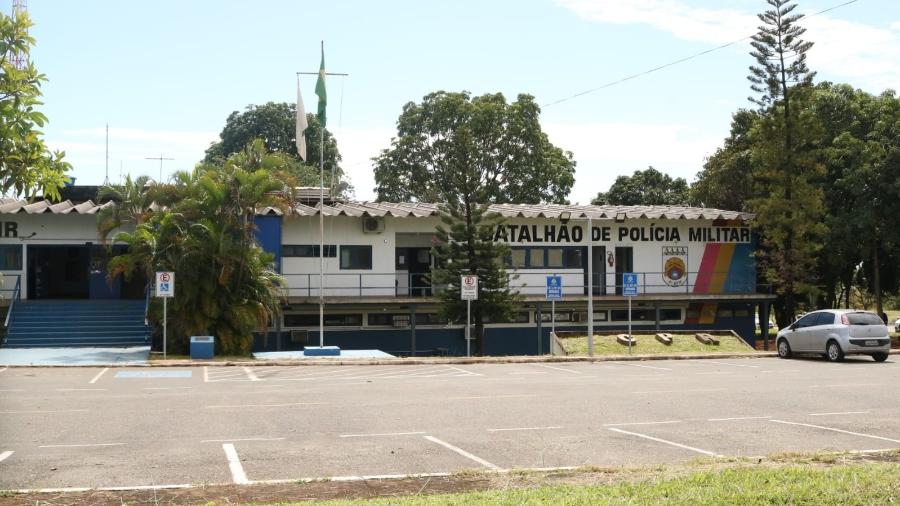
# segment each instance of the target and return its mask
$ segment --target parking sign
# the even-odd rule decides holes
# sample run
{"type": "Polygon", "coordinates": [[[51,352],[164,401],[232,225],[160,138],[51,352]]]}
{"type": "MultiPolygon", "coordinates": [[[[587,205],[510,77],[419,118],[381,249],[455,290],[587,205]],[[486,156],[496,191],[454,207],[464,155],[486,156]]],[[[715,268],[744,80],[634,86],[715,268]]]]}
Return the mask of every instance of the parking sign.
{"type": "Polygon", "coordinates": [[[636,296],[638,291],[638,282],[636,273],[623,273],[623,295],[628,296],[636,296]]]}
{"type": "Polygon", "coordinates": [[[561,276],[546,276],[546,300],[558,300],[562,298],[562,287],[561,276]]]}
{"type": "Polygon", "coordinates": [[[174,297],[174,272],[156,272],[156,296],[159,297],[169,298],[174,297]]]}
{"type": "Polygon", "coordinates": [[[478,277],[473,275],[462,275],[461,278],[460,292],[461,300],[478,300],[478,277]]]}

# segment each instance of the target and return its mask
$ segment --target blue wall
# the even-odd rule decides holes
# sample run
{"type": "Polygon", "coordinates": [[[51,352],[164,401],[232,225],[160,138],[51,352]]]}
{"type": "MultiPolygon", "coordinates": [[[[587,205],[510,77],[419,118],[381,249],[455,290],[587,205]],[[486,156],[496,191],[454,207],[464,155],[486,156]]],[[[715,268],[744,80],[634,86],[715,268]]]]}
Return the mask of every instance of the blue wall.
{"type": "Polygon", "coordinates": [[[281,255],[282,233],[282,216],[258,216],[255,218],[256,230],[256,240],[263,249],[275,256],[275,264],[277,272],[281,273],[281,255]]]}

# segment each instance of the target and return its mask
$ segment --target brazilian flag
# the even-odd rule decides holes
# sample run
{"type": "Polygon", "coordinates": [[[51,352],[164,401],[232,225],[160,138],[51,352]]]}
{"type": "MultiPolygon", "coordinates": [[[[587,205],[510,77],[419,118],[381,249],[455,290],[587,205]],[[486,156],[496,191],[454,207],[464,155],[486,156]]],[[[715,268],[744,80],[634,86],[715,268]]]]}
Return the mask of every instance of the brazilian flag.
{"type": "Polygon", "coordinates": [[[322,49],[321,62],[319,72],[315,88],[315,93],[318,97],[318,108],[317,117],[323,129],[326,125],[326,112],[327,98],[325,84],[325,78],[324,47],[322,49]]]}

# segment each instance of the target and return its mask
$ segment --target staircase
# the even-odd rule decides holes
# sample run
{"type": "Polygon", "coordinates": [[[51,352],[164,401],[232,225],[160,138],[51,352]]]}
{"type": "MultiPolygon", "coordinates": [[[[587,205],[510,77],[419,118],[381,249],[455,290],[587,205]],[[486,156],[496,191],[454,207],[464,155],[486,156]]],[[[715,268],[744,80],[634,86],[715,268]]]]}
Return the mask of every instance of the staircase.
{"type": "Polygon", "coordinates": [[[144,322],[145,300],[42,300],[38,301],[18,300],[12,309],[7,330],[5,346],[11,348],[50,347],[116,347],[149,345],[149,331],[144,322]]]}

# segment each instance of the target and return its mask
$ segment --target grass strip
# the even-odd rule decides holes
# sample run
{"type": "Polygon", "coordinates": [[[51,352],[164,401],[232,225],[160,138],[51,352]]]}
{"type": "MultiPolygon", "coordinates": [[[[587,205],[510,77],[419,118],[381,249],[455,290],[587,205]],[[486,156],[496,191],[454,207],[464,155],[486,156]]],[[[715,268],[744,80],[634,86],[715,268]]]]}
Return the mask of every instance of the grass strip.
{"type": "Polygon", "coordinates": [[[826,506],[831,505],[856,505],[889,504],[900,501],[900,463],[866,463],[823,467],[812,465],[793,465],[778,468],[760,467],[743,467],[721,470],[707,470],[669,479],[651,479],[597,486],[561,485],[532,488],[517,488],[450,494],[382,498],[366,500],[341,500],[316,503],[331,506],[347,506],[360,504],[410,506],[455,505],[477,506],[482,505],[581,505],[626,504],[651,505],[662,504],[685,505],[712,505],[727,504],[758,505],[781,504],[826,506]]]}

